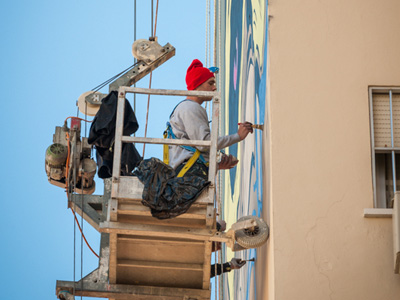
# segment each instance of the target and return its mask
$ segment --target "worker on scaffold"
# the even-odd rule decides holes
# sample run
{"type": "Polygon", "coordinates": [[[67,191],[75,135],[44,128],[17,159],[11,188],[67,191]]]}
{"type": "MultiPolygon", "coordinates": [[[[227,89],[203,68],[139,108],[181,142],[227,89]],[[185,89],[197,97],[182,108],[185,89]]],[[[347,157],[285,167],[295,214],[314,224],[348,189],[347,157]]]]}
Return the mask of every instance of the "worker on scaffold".
{"type": "MultiPolygon", "coordinates": [[[[205,109],[201,106],[204,102],[212,100],[212,97],[206,97],[188,96],[185,100],[181,101],[174,109],[170,116],[169,125],[170,137],[179,139],[198,140],[210,140],[211,135],[207,113],[205,109]]],[[[208,180],[208,168],[209,152],[207,147],[197,147],[197,149],[185,146],[169,146],[169,163],[176,171],[178,175],[182,169],[196,151],[201,153],[196,161],[186,172],[185,175],[196,175],[208,180]]],[[[216,81],[214,73],[204,66],[199,60],[195,59],[188,68],[186,76],[187,90],[206,91],[216,91],[216,81]]],[[[234,134],[218,137],[217,150],[228,147],[245,139],[249,133],[253,133],[252,123],[248,122],[240,123],[238,131],[234,134]]],[[[246,262],[234,257],[231,261],[222,265],[218,264],[216,275],[214,264],[211,268],[211,277],[218,275],[223,272],[228,272],[232,269],[240,269],[246,262]]],[[[221,158],[216,169],[230,169],[237,165],[238,161],[234,156],[222,154],[221,158]]],[[[217,230],[222,231],[226,230],[226,224],[224,220],[217,223],[217,230]]],[[[215,250],[219,250],[219,243],[214,243],[215,250]]]]}
{"type": "MultiPolygon", "coordinates": [[[[205,97],[189,96],[176,106],[170,116],[169,124],[175,139],[200,140],[210,140],[211,135],[207,113],[205,109],[201,106],[204,102],[213,100],[211,97],[205,97]]],[[[199,60],[195,59],[189,67],[186,76],[187,90],[206,91],[216,91],[216,81],[214,73],[207,68],[203,67],[203,64],[199,60]]],[[[173,145],[169,147],[169,164],[175,169],[177,175],[189,159],[193,156],[196,149],[189,147],[173,145]]],[[[238,131],[234,134],[218,137],[217,149],[219,150],[228,147],[245,139],[249,133],[253,133],[252,123],[248,122],[243,122],[239,127],[238,131]]],[[[186,173],[200,176],[207,180],[208,178],[208,167],[209,153],[207,147],[196,147],[201,153],[199,158],[186,173]]],[[[238,162],[237,158],[223,154],[217,167],[219,170],[224,169],[232,169],[238,162]]]]}

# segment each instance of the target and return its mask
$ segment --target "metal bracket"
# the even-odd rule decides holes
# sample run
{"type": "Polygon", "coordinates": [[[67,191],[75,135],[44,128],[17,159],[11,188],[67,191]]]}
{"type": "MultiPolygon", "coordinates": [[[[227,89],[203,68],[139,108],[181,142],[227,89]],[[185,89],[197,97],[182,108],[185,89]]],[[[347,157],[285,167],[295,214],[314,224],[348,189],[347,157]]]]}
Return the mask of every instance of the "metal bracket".
{"type": "MultiPolygon", "coordinates": [[[[132,70],[128,71],[122,75],[109,86],[109,91],[118,90],[120,86],[131,86],[139,80],[148,74],[175,55],[175,48],[168,43],[163,47],[162,47],[155,41],[151,43],[155,43],[162,49],[158,50],[155,50],[148,54],[148,56],[142,56],[145,57],[149,57],[144,61],[140,60],[135,66],[132,70]]],[[[156,44],[152,44],[154,48],[157,48],[156,44]]]]}
{"type": "MultiPolygon", "coordinates": [[[[100,252],[99,267],[77,282],[65,281],[57,281],[56,286],[56,294],[61,300],[63,296],[70,296],[67,294],[71,294],[75,291],[76,296],[84,295],[76,291],[83,290],[88,290],[96,289],[100,285],[104,285],[108,283],[109,261],[110,253],[109,238],[109,234],[103,233],[101,235],[101,247],[100,252]]],[[[69,300],[69,297],[64,299],[69,300]]]]}
{"type": "Polygon", "coordinates": [[[232,225],[230,229],[236,231],[242,229],[247,229],[251,228],[255,226],[257,226],[257,224],[255,220],[246,220],[238,222],[237,222],[232,225]]]}
{"type": "MultiPolygon", "coordinates": [[[[109,85],[109,92],[119,89],[120,86],[131,86],[145,76],[161,65],[175,55],[175,48],[168,43],[164,46],[159,45],[156,39],[153,41],[141,39],[134,42],[132,46],[132,53],[138,60],[138,61],[134,68],[126,72],[109,85]]],[[[87,95],[86,94],[85,101],[93,105],[100,105],[106,94],[94,92],[87,95]]]]}
{"type": "Polygon", "coordinates": [[[245,220],[243,221],[237,222],[233,224],[229,230],[225,233],[226,232],[217,232],[209,239],[211,240],[209,241],[226,243],[227,246],[233,251],[238,251],[246,249],[236,243],[235,234],[236,231],[242,229],[246,229],[251,228],[257,225],[256,221],[254,220],[245,220]]]}

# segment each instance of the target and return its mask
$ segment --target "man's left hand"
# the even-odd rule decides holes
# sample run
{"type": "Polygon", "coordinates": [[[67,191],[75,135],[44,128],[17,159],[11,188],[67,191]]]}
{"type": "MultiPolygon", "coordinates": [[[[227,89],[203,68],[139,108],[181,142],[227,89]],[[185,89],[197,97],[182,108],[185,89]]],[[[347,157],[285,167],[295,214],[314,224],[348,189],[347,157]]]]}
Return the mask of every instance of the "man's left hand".
{"type": "Polygon", "coordinates": [[[230,155],[223,154],[221,160],[218,164],[218,169],[221,170],[226,169],[230,169],[237,165],[238,161],[239,162],[234,156],[230,155]]]}

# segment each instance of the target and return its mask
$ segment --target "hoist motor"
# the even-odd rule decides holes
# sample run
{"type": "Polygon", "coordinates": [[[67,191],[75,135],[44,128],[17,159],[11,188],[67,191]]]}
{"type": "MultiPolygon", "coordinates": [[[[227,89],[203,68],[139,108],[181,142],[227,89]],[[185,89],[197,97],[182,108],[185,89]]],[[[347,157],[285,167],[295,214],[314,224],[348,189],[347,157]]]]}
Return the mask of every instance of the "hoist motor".
{"type": "Polygon", "coordinates": [[[53,139],[53,144],[46,149],[45,160],[45,169],[50,183],[59,187],[68,188],[68,192],[75,192],[81,194],[92,194],[95,190],[95,183],[94,178],[96,171],[96,162],[90,158],[91,152],[91,147],[88,143],[87,138],[80,138],[80,132],[81,126],[79,118],[72,118],[71,123],[71,128],[68,128],[66,121],[62,127],[57,126],[53,139]]]}

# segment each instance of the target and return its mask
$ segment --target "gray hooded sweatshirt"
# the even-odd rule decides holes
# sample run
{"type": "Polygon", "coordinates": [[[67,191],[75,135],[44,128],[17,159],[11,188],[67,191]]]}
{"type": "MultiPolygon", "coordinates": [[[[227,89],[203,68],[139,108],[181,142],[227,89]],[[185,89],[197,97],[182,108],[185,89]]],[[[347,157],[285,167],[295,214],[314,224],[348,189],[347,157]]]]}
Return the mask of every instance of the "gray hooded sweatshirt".
{"type": "MultiPolygon", "coordinates": [[[[206,110],[201,105],[194,101],[189,100],[185,100],[180,103],[177,106],[170,117],[171,128],[177,139],[198,140],[210,140],[211,134],[206,110]]],[[[193,155],[193,152],[186,150],[179,146],[169,146],[169,160],[170,164],[174,169],[187,160],[193,155]]],[[[218,144],[217,146],[218,150],[228,147],[240,141],[238,133],[235,134],[218,137],[218,144]]],[[[197,147],[206,161],[209,160],[209,147],[197,147]]]]}

